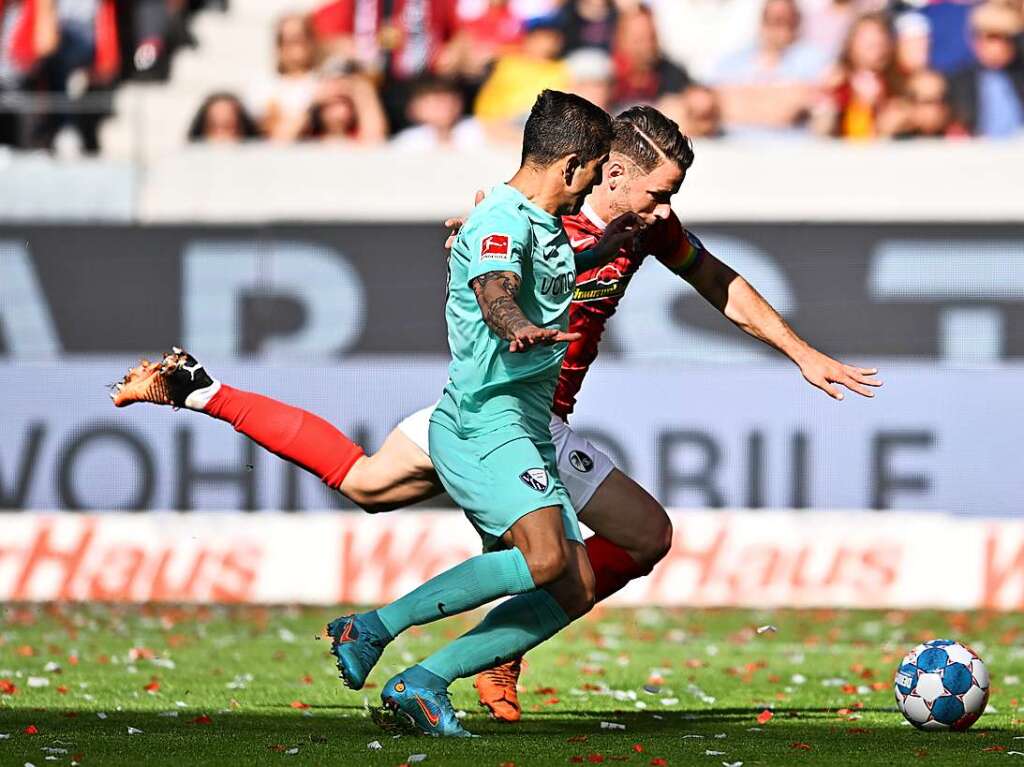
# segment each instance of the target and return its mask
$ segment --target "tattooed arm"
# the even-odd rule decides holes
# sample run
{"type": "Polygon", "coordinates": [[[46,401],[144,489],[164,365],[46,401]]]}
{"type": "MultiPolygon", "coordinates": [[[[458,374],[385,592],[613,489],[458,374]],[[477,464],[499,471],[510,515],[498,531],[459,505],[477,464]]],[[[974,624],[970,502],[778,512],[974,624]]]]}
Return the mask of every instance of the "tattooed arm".
{"type": "Polygon", "coordinates": [[[470,284],[475,294],[485,322],[497,336],[509,342],[509,352],[521,352],[537,344],[548,345],[576,340],[581,336],[577,333],[566,333],[554,328],[548,329],[537,327],[524,315],[516,300],[522,278],[511,271],[493,271],[481,275],[471,280],[470,284]]]}

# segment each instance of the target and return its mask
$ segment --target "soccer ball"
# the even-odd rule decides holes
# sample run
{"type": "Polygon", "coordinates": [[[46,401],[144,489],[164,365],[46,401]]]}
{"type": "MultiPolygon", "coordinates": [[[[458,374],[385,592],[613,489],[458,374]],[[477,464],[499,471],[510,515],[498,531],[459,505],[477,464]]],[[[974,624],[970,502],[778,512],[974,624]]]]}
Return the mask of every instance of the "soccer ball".
{"type": "Polygon", "coordinates": [[[982,715],[989,698],[989,675],[985,664],[972,650],[953,640],[939,639],[918,645],[904,657],[895,677],[895,695],[898,707],[907,720],[917,728],[927,730],[966,730],[982,715]]]}

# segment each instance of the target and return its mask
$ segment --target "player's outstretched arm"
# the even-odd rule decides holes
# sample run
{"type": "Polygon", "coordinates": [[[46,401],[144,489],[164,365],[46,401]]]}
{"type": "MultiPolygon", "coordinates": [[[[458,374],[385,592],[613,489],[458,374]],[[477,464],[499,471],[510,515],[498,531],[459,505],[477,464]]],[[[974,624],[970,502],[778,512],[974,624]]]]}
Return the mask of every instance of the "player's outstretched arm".
{"type": "Polygon", "coordinates": [[[580,339],[580,333],[566,333],[556,329],[537,328],[524,314],[515,300],[522,280],[516,273],[504,271],[493,271],[481,275],[473,279],[470,284],[476,296],[484,321],[495,334],[509,342],[509,352],[522,352],[537,344],[546,345],[580,339]]]}
{"type": "Polygon", "coordinates": [[[861,368],[845,364],[818,351],[800,337],[762,296],[741,276],[724,263],[705,251],[700,265],[684,276],[702,296],[745,332],[775,348],[797,364],[806,380],[835,399],[842,400],[845,394],[833,384],[838,384],[865,397],[874,397],[872,388],[881,386],[882,382],[874,376],[879,372],[874,368],[861,368]]]}

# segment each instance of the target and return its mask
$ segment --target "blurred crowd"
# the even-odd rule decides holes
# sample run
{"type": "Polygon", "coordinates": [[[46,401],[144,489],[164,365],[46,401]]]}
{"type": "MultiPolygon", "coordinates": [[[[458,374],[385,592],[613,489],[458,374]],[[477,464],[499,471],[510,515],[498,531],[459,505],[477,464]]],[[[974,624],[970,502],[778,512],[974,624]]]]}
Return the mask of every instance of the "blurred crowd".
{"type": "Polygon", "coordinates": [[[449,146],[466,149],[490,142],[515,142],[537,92],[548,87],[576,92],[612,112],[640,103],[654,104],[673,117],[693,137],[746,136],[786,138],[821,135],[853,140],[1012,135],[1024,132],[1024,62],[1021,57],[1024,8],[1021,0],[945,1],[916,6],[865,0],[387,0],[331,0],[309,14],[285,15],[276,25],[277,72],[245,93],[211,95],[197,113],[190,136],[193,141],[239,141],[257,137],[278,141],[326,141],[354,144],[392,143],[415,149],[449,146]]]}
{"type": "Polygon", "coordinates": [[[164,80],[168,77],[171,58],[177,48],[192,43],[187,30],[187,18],[202,7],[226,8],[226,0],[0,0],[0,144],[24,148],[51,148],[61,136],[69,135],[86,152],[96,152],[99,146],[97,129],[101,120],[110,114],[111,92],[122,79],[164,80]]]}
{"type": "MultiPolygon", "coordinates": [[[[724,136],[788,139],[826,135],[847,140],[906,139],[916,137],[1006,137],[1024,133],[1024,0],[482,0],[330,0],[311,12],[284,15],[274,27],[275,70],[256,77],[247,91],[212,93],[199,106],[188,135],[192,142],[276,141],[371,145],[387,142],[417,150],[448,146],[465,149],[488,143],[516,142],[535,95],[546,87],[576,92],[612,112],[640,103],[655,104],[697,139],[724,136]]],[[[23,76],[18,35],[26,36],[25,7],[35,5],[36,78],[65,89],[69,72],[86,62],[90,88],[101,87],[127,60],[105,52],[102,32],[107,14],[123,11],[116,0],[0,0],[0,88],[23,76]],[[39,31],[41,10],[46,5],[56,10],[56,32],[39,31]]],[[[141,58],[157,60],[177,43],[167,29],[157,35],[138,31],[144,6],[161,5],[164,27],[196,8],[186,0],[134,0],[131,42],[137,70],[141,39],[160,40],[158,50],[141,58]]]]}

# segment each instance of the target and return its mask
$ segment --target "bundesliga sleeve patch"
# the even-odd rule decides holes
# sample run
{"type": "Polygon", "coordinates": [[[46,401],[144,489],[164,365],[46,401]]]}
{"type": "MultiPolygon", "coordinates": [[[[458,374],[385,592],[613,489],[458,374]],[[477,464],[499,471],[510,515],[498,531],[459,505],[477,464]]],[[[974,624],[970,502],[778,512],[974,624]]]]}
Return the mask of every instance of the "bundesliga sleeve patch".
{"type": "Polygon", "coordinates": [[[511,243],[509,235],[496,233],[488,235],[482,239],[480,256],[481,260],[503,261],[507,262],[511,260],[511,243]]]}

